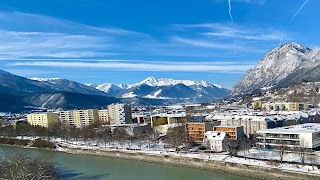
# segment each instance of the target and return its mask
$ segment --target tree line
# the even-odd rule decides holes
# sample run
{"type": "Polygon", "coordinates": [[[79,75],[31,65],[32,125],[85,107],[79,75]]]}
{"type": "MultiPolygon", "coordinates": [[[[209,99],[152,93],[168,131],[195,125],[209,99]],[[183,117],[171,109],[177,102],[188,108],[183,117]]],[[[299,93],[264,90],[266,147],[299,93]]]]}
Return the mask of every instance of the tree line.
{"type": "Polygon", "coordinates": [[[4,127],[0,127],[0,136],[9,138],[19,136],[23,138],[28,137],[38,137],[44,140],[49,141],[59,138],[64,141],[69,142],[73,142],[77,144],[84,143],[89,146],[95,146],[102,145],[106,147],[111,146],[119,145],[123,148],[125,147],[130,148],[134,143],[140,150],[143,145],[149,147],[147,148],[152,148],[158,144],[161,139],[165,143],[167,148],[173,148],[177,150],[183,145],[187,145],[187,134],[184,126],[175,127],[169,129],[167,135],[162,139],[159,133],[153,131],[153,129],[149,126],[143,126],[137,127],[130,131],[127,127],[123,126],[114,127],[106,125],[101,125],[95,124],[79,128],[72,126],[65,126],[61,124],[56,124],[52,125],[47,128],[39,126],[33,126],[26,122],[20,122],[15,127],[11,125],[4,127]]]}

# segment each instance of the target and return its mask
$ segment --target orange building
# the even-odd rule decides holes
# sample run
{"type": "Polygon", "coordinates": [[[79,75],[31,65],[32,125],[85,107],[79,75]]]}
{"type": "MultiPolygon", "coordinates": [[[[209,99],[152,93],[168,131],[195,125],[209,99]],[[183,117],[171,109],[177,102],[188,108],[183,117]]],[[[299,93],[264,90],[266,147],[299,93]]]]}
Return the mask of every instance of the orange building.
{"type": "Polygon", "coordinates": [[[213,129],[213,131],[226,132],[228,135],[230,140],[238,140],[244,138],[244,134],[243,127],[241,126],[215,126],[213,129]]]}
{"type": "Polygon", "coordinates": [[[205,123],[199,122],[188,122],[187,124],[186,122],[186,127],[188,139],[193,142],[197,142],[202,143],[204,138],[205,133],[208,131],[212,130],[214,124],[210,122],[203,122],[205,123]]]}

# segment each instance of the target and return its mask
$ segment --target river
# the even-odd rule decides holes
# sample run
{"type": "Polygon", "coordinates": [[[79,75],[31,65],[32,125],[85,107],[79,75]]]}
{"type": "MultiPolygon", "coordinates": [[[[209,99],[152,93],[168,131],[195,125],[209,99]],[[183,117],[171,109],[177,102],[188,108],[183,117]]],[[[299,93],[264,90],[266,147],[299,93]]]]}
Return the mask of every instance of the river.
{"type": "Polygon", "coordinates": [[[86,180],[90,179],[130,180],[204,180],[252,180],[254,179],[245,177],[228,174],[219,173],[202,170],[158,164],[135,161],[109,158],[100,156],[84,155],[75,155],[58,152],[53,152],[44,150],[28,149],[5,146],[0,146],[0,153],[5,151],[26,153],[31,155],[40,157],[56,164],[59,172],[63,179],[76,179],[86,180]]]}

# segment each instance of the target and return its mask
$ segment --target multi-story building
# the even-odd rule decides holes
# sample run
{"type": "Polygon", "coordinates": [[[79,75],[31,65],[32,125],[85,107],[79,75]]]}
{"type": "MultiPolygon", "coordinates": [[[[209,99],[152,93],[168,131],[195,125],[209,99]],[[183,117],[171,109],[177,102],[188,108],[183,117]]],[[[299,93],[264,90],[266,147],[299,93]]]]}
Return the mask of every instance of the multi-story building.
{"type": "Polygon", "coordinates": [[[221,121],[221,126],[243,126],[244,134],[248,136],[253,135],[259,130],[268,129],[285,126],[311,122],[314,120],[313,116],[308,114],[309,113],[293,113],[293,114],[271,115],[267,116],[249,115],[235,115],[221,114],[211,117],[211,119],[221,121]]]}
{"type": "Polygon", "coordinates": [[[231,140],[239,140],[243,138],[244,138],[244,136],[243,127],[241,126],[216,126],[212,129],[215,131],[222,132],[226,132],[231,140]]]}
{"type": "Polygon", "coordinates": [[[129,104],[110,104],[112,105],[108,105],[108,110],[109,120],[110,124],[114,124],[118,125],[123,124],[128,124],[132,123],[131,105],[129,104]]]}
{"type": "Polygon", "coordinates": [[[55,124],[59,123],[58,116],[58,114],[56,113],[32,113],[27,115],[27,119],[28,123],[34,126],[40,126],[48,128],[49,127],[54,124],[55,124]]]}
{"type": "Polygon", "coordinates": [[[193,142],[202,143],[204,138],[205,133],[208,131],[212,130],[213,126],[216,125],[217,122],[188,122],[187,124],[186,122],[186,127],[187,135],[188,139],[193,142]]]}
{"type": "Polygon", "coordinates": [[[269,129],[261,130],[257,131],[257,143],[256,143],[258,147],[269,148],[275,148],[280,146],[284,146],[288,148],[289,149],[293,149],[297,147],[300,147],[314,149],[320,149],[320,124],[318,123],[305,123],[307,124],[302,124],[291,126],[269,129]]]}
{"type": "Polygon", "coordinates": [[[155,126],[175,124],[176,123],[181,124],[181,123],[185,124],[187,121],[186,114],[184,113],[180,113],[176,114],[159,114],[151,116],[151,126],[153,127],[155,126]]]}
{"type": "Polygon", "coordinates": [[[243,128],[244,134],[245,134],[249,137],[250,135],[255,134],[256,131],[262,129],[268,129],[268,122],[265,117],[253,116],[240,116],[236,115],[238,116],[226,116],[220,117],[221,125],[222,126],[242,126],[243,128]]]}
{"type": "Polygon", "coordinates": [[[100,123],[103,124],[109,124],[110,122],[109,121],[109,117],[108,110],[106,109],[102,110],[98,110],[99,120],[100,123]]]}
{"type": "Polygon", "coordinates": [[[61,111],[60,114],[60,121],[64,124],[68,126],[74,126],[79,128],[81,127],[90,125],[98,122],[99,120],[99,115],[98,110],[94,109],[90,109],[86,110],[79,110],[61,111]]]}

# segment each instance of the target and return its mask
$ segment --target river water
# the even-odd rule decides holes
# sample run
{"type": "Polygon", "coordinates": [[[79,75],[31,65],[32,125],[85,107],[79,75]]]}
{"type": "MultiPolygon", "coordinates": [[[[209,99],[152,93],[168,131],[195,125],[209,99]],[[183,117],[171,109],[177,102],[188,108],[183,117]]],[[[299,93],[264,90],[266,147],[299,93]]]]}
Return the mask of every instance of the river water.
{"type": "Polygon", "coordinates": [[[16,147],[0,146],[0,153],[5,151],[25,153],[28,154],[41,157],[56,164],[59,172],[63,179],[87,180],[91,179],[112,180],[253,180],[253,179],[245,177],[228,174],[218,173],[202,170],[158,164],[135,161],[109,158],[100,156],[84,155],[75,155],[58,152],[54,152],[42,150],[26,149],[16,147]]]}

